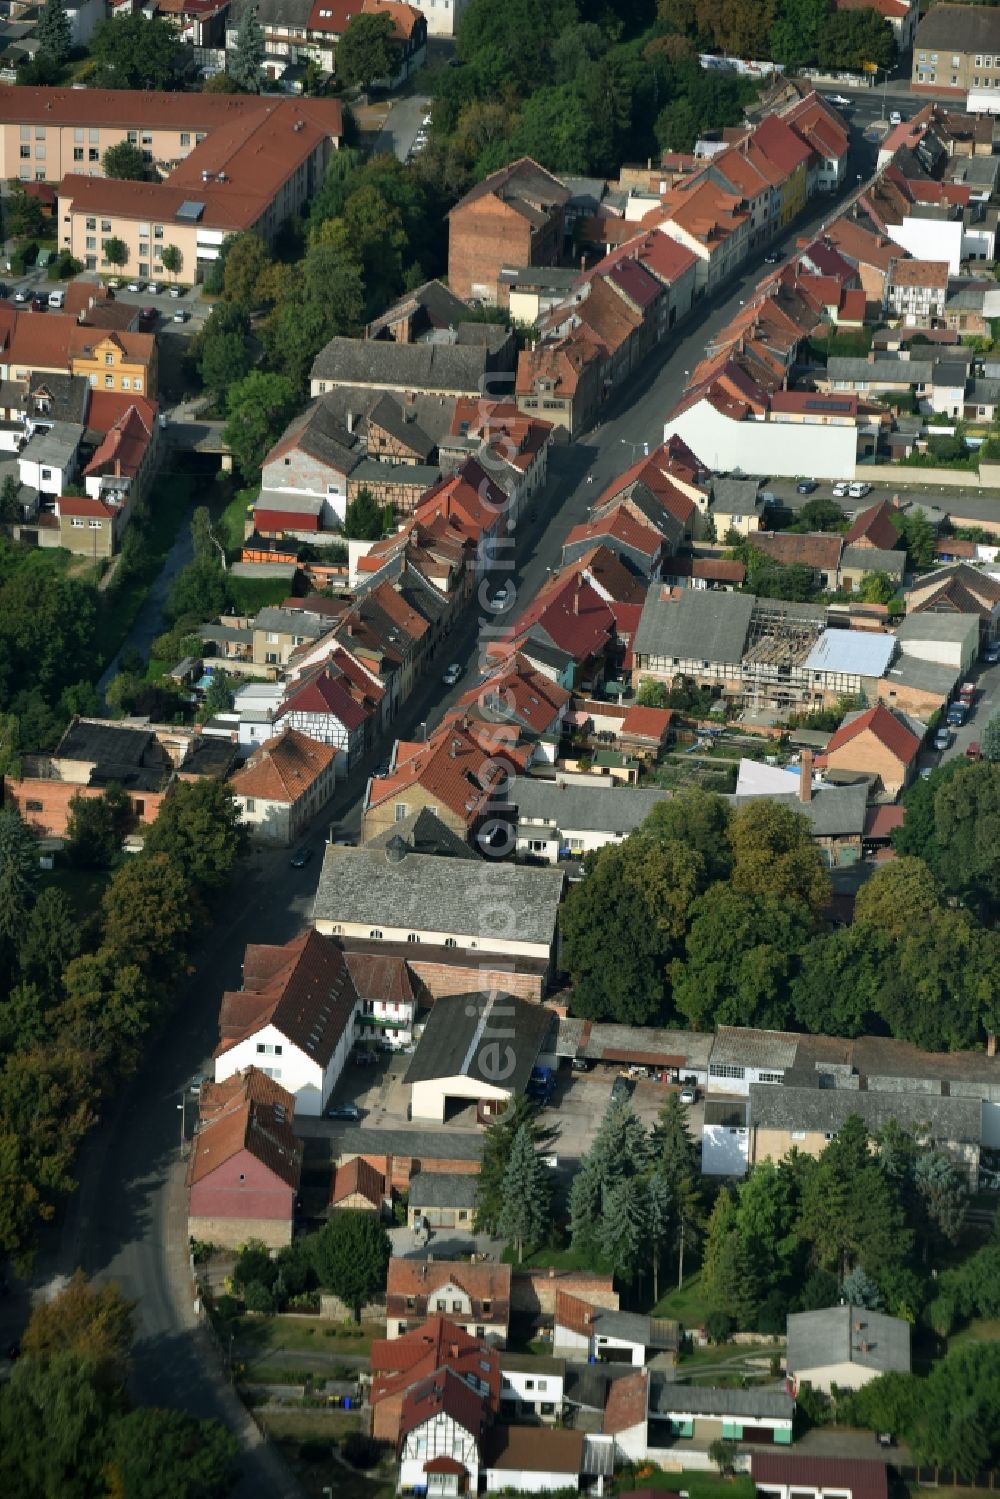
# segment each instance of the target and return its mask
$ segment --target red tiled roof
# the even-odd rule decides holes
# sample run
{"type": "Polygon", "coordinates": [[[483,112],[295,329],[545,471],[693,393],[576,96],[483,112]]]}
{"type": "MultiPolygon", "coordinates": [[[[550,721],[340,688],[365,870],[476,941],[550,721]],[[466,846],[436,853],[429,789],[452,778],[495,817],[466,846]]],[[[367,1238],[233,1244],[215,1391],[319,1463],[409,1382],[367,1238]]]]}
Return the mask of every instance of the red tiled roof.
{"type": "Polygon", "coordinates": [[[94,432],[107,433],[132,407],[137,411],[145,427],[151,431],[158,412],[158,403],[141,395],[91,389],[86,419],[88,427],[94,432]]]}
{"type": "Polygon", "coordinates": [[[903,825],[906,808],[901,805],[881,805],[868,808],[864,831],[865,837],[878,838],[887,837],[896,829],[903,825]]]}
{"type": "Polygon", "coordinates": [[[610,1435],[618,1435],[645,1422],[648,1404],[648,1371],[640,1370],[635,1373],[613,1381],[607,1395],[604,1414],[603,1433],[610,1435]]]}
{"type": "Polygon", "coordinates": [[[283,946],[248,945],[245,955],[242,990],[223,993],[219,1022],[222,1040],[214,1055],[218,1056],[271,1023],[291,1042],[323,1066],[330,1059],[353,1014],[358,997],[341,948],[310,928],[283,946]]]}
{"type": "Polygon", "coordinates": [[[336,747],[313,740],[293,728],[286,728],[278,735],[268,740],[248,760],[245,766],[232,777],[230,784],[232,791],[239,796],[294,805],[307,793],[317,778],[327,770],[336,757],[336,747]]]}
{"type": "Polygon", "coordinates": [[[417,1261],[393,1257],[389,1263],[387,1278],[387,1297],[431,1296],[437,1288],[447,1284],[455,1284],[461,1287],[472,1300],[491,1300],[495,1303],[510,1304],[512,1272],[509,1265],[491,1262],[473,1264],[459,1261],[417,1261]]]}
{"type": "Polygon", "coordinates": [[[821,1489],[845,1492],[853,1499],[887,1499],[887,1466],[881,1461],[874,1459],[840,1458],[825,1458],[757,1452],[751,1454],[751,1475],[755,1483],[786,1486],[796,1490],[821,1489]]]}
{"type": "Polygon", "coordinates": [[[416,1429],[440,1413],[444,1413],[477,1438],[483,1425],[484,1409],[484,1398],[448,1367],[444,1367],[407,1391],[403,1402],[399,1428],[401,1437],[416,1429]]]}
{"type": "Polygon", "coordinates": [[[132,405],[113,425],[95,451],[84,472],[85,476],[108,474],[118,477],[135,478],[149,450],[153,435],[136,406],[132,405]]]}
{"type": "Polygon", "coordinates": [[[360,1196],[374,1208],[380,1210],[386,1195],[385,1177],[363,1157],[357,1156],[346,1164],[335,1169],[330,1202],[333,1207],[351,1196],[360,1196]]]}
{"type": "Polygon", "coordinates": [[[672,710],[631,705],[628,709],[619,731],[621,735],[634,738],[645,738],[661,744],[669,730],[673,716],[672,710]]]}
{"type": "Polygon", "coordinates": [[[899,533],[890,518],[890,504],[886,501],[880,501],[858,515],[843,538],[845,546],[853,545],[865,539],[876,549],[891,550],[899,545],[899,533]]]}
{"type": "Polygon", "coordinates": [[[418,744],[402,762],[398,747],[395,767],[387,776],[371,778],[367,806],[371,808],[397,796],[414,786],[419,786],[438,803],[442,803],[468,826],[472,825],[496,792],[498,772],[497,760],[499,748],[495,742],[490,748],[482,747],[464,720],[442,725],[425,743],[418,744]]]}
{"type": "Polygon", "coordinates": [[[115,513],[112,507],[105,502],[99,499],[81,496],[59,496],[56,501],[56,510],[59,515],[98,518],[109,518],[115,513]]]}
{"type": "Polygon", "coordinates": [[[609,537],[651,559],[657,555],[663,544],[663,537],[623,508],[619,506],[601,518],[582,523],[574,527],[565,539],[564,548],[583,542],[590,542],[609,537]]]}
{"type": "Polygon", "coordinates": [[[778,168],[787,176],[809,159],[811,153],[809,148],[786,121],[777,115],[771,114],[765,116],[754,129],[754,142],[778,168]]]}
{"type": "Polygon", "coordinates": [[[499,1355],[491,1345],[472,1336],[448,1318],[438,1315],[392,1340],[378,1340],[372,1343],[370,1354],[372,1377],[370,1400],[373,1406],[423,1380],[443,1368],[449,1368],[463,1378],[470,1374],[489,1385],[488,1403],[493,1412],[498,1409],[501,1383],[499,1355]]]}
{"type": "Polygon", "coordinates": [[[554,1323],[556,1327],[563,1326],[581,1336],[589,1336],[596,1309],[592,1304],[583,1299],[563,1290],[557,1290],[554,1309],[554,1323]]]}
{"type": "Polygon", "coordinates": [[[263,1098],[247,1073],[243,1073],[230,1091],[228,1101],[220,1099],[218,1087],[210,1118],[204,1120],[194,1139],[187,1174],[187,1184],[191,1186],[205,1179],[234,1156],[245,1150],[293,1190],[298,1190],[303,1148],[290,1127],[295,1101],[282,1089],[283,1099],[263,1098]]]}
{"type": "Polygon", "coordinates": [[[293,713],[306,713],[322,717],[329,716],[336,718],[349,731],[359,729],[371,715],[371,709],[366,709],[364,703],[356,701],[342,681],[340,671],[328,665],[303,685],[291,690],[276,714],[276,720],[293,713]]]}
{"type": "Polygon", "coordinates": [[[825,752],[828,759],[833,753],[849,744],[863,733],[871,732],[901,764],[909,766],[916,757],[920,748],[920,740],[887,708],[880,703],[848,722],[841,725],[831,738],[825,752]]]}

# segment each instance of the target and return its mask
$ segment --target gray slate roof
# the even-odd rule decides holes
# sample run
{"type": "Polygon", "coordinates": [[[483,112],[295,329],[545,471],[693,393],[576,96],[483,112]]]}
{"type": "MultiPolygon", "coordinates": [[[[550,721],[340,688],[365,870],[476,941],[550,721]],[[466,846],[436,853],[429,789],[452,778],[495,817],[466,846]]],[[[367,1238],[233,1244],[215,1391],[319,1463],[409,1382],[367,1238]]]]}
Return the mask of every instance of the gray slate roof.
{"type": "Polygon", "coordinates": [[[477,1173],[418,1172],[410,1178],[408,1203],[411,1208],[473,1208],[476,1204],[477,1173]]]}
{"type": "Polygon", "coordinates": [[[1000,48],[1000,13],[988,7],[975,5],[947,5],[940,9],[932,8],[918,25],[914,46],[920,48],[940,48],[948,52],[994,52],[1000,48]]]}
{"type": "Polygon", "coordinates": [[[653,585],[648,591],[634,641],[634,655],[683,660],[698,659],[718,663],[738,663],[742,658],[755,600],[752,595],[710,590],[683,589],[678,598],[671,598],[669,592],[653,585]]]}
{"type": "Polygon", "coordinates": [[[739,1027],[719,1026],[717,1031],[709,1062],[782,1070],[793,1065],[800,1037],[795,1034],[739,1027]]]}
{"type": "Polygon", "coordinates": [[[513,1092],[523,1091],[550,1029],[557,1018],[552,1010],[506,994],[466,994],[445,996],[436,1000],[403,1081],[407,1083],[465,1077],[513,1092]]]}
{"type": "Polygon", "coordinates": [[[265,606],[259,610],[254,621],[255,630],[303,637],[314,641],[331,630],[334,622],[327,618],[321,618],[303,611],[291,610],[276,606],[265,606]]]}
{"type": "Polygon", "coordinates": [[[715,507],[727,514],[753,514],[763,508],[763,503],[759,496],[760,484],[756,479],[743,479],[714,477],[711,482],[712,502],[715,507]]]}
{"type": "Polygon", "coordinates": [[[390,483],[416,489],[422,493],[433,486],[441,477],[441,470],[435,466],[385,462],[372,458],[366,458],[359,462],[350,474],[352,483],[376,485],[390,483]]]}
{"type": "MultiPolygon", "coordinates": [[[[336,336],[321,350],[313,362],[311,378],[344,384],[403,390],[479,392],[484,375],[497,366],[491,350],[487,347],[433,343],[401,344],[376,340],[358,340],[336,336]]],[[[506,329],[497,329],[506,342],[506,329]]]]}
{"type": "Polygon", "coordinates": [[[791,1419],[795,1406],[794,1399],[782,1390],[754,1389],[736,1389],[688,1386],[667,1380],[652,1378],[649,1407],[651,1415],[688,1414],[706,1416],[736,1416],[751,1419],[755,1418],[791,1419]]]}
{"type": "Polygon", "coordinates": [[[928,640],[961,643],[973,632],[978,637],[980,616],[971,614],[955,614],[919,612],[905,616],[896,627],[896,635],[898,640],[928,640]]]}
{"type": "Polygon", "coordinates": [[[387,394],[381,394],[369,413],[368,419],[429,461],[436,446],[435,440],[426,433],[416,420],[409,419],[412,414],[405,411],[393,397],[387,394]]]}
{"type": "MultiPolygon", "coordinates": [[[[280,451],[276,461],[281,464],[285,449],[296,449],[341,473],[349,473],[360,457],[357,436],[348,432],[346,427],[323,401],[314,401],[304,412],[292,419],[271,452],[280,451]]],[[[264,461],[266,467],[270,457],[270,452],[264,461]]]]}
{"type": "Polygon", "coordinates": [[[858,1115],[872,1133],[894,1119],[901,1127],[922,1133],[925,1127],[933,1139],[979,1145],[982,1133],[981,1100],[935,1096],[926,1093],[874,1092],[853,1088],[821,1088],[817,1086],[750,1084],[750,1120],[752,1125],[764,1129],[797,1129],[812,1132],[835,1133],[851,1115],[858,1115]]]}
{"type": "Polygon", "coordinates": [[[582,829],[626,835],[638,827],[655,806],[670,795],[662,790],[604,786],[578,786],[525,776],[512,778],[507,784],[507,800],[518,807],[519,820],[542,818],[561,829],[574,830],[582,829]]]}
{"type": "Polygon", "coordinates": [[[609,1309],[598,1309],[594,1314],[591,1325],[596,1335],[616,1337],[648,1348],[663,1349],[677,1349],[680,1339],[680,1330],[677,1323],[666,1319],[661,1319],[626,1311],[617,1311],[609,1309]]]}
{"type": "Polygon", "coordinates": [[[922,660],[914,655],[902,654],[886,672],[884,680],[890,683],[948,697],[962,673],[958,667],[948,666],[922,660]]]}
{"type": "Polygon", "coordinates": [[[553,942],[564,879],[561,871],[496,863],[482,870],[482,878],[472,876],[464,861],[409,852],[396,863],[381,849],[327,846],[314,904],[314,920],[444,932],[474,938],[488,947],[494,939],[505,938],[549,946],[553,942]]]}
{"type": "Polygon", "coordinates": [[[896,384],[913,385],[930,383],[934,372],[932,363],[928,360],[905,360],[894,358],[880,358],[873,362],[860,358],[834,357],[827,359],[827,376],[830,381],[838,382],[847,381],[870,386],[877,389],[896,384]]]}
{"type": "Polygon", "coordinates": [[[910,1324],[902,1319],[861,1307],[839,1305],[833,1307],[789,1315],[787,1319],[787,1368],[789,1373],[851,1363],[880,1372],[910,1372],[910,1324]]]}
{"type": "Polygon", "coordinates": [[[393,838],[401,838],[414,852],[431,855],[477,861],[477,856],[474,850],[455,833],[435,814],[425,807],[394,824],[383,832],[366,841],[365,846],[370,849],[384,849],[393,838]]]}
{"type": "MultiPolygon", "coordinates": [[[[767,800],[784,805],[808,818],[814,837],[841,837],[861,834],[864,828],[867,806],[867,786],[863,783],[846,786],[824,786],[816,790],[808,803],[803,803],[795,791],[767,795],[767,800]]],[[[749,802],[761,800],[759,796],[734,796],[735,805],[740,808],[749,802]]]]}
{"type": "Polygon", "coordinates": [[[862,569],[868,572],[883,571],[892,576],[901,577],[905,566],[906,556],[902,550],[852,546],[846,546],[841,557],[841,568],[852,569],[862,569]]]}
{"type": "Polygon", "coordinates": [[[362,1126],[346,1130],[341,1134],[337,1156],[338,1164],[343,1164],[358,1155],[390,1155],[417,1158],[478,1161],[482,1156],[483,1136],[479,1134],[447,1132],[420,1128],[393,1129],[380,1127],[362,1126]]]}

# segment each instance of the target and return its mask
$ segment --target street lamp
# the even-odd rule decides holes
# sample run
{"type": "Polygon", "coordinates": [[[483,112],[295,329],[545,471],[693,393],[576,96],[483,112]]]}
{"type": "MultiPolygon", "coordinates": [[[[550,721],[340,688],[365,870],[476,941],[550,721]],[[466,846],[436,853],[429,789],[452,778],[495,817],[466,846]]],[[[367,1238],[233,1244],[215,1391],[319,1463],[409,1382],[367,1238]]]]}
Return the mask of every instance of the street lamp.
{"type": "Polygon", "coordinates": [[[649,448],[648,441],[639,442],[626,439],[620,439],[620,442],[630,448],[632,452],[632,462],[636,462],[635,455],[636,449],[642,448],[643,456],[649,456],[649,448]]]}

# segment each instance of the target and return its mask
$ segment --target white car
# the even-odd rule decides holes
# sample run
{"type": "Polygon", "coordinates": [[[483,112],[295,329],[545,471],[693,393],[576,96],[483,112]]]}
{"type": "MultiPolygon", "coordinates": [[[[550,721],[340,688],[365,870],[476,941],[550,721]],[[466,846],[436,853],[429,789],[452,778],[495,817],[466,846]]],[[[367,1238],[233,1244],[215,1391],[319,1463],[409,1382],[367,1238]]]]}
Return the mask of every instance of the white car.
{"type": "Polygon", "coordinates": [[[145,289],[144,284],[138,281],[133,281],[128,283],[126,289],[131,293],[142,293],[145,289]]]}
{"type": "Polygon", "coordinates": [[[170,287],[169,292],[169,296],[173,299],[179,299],[183,294],[183,289],[176,285],[170,287]]]}
{"type": "Polygon", "coordinates": [[[157,282],[152,281],[147,285],[146,290],[149,295],[156,296],[161,295],[161,287],[157,282]]]}
{"type": "Polygon", "coordinates": [[[453,686],[458,682],[462,674],[462,667],[457,663],[451,663],[443,674],[443,681],[446,686],[453,686]]]}
{"type": "Polygon", "coordinates": [[[19,287],[15,292],[14,297],[14,301],[19,304],[23,304],[30,301],[32,294],[29,288],[19,287]]]}
{"type": "Polygon", "coordinates": [[[902,115],[897,109],[890,112],[889,120],[890,126],[896,127],[902,123],[902,115]]]}
{"type": "Polygon", "coordinates": [[[851,99],[840,94],[835,94],[831,96],[826,96],[828,102],[839,108],[850,107],[852,103],[851,99]]]}
{"type": "Polygon", "coordinates": [[[106,287],[110,290],[116,290],[120,288],[121,283],[118,278],[109,278],[106,283],[106,287]]]}
{"type": "Polygon", "coordinates": [[[871,491],[871,485],[861,481],[851,482],[848,488],[848,494],[850,498],[858,499],[863,498],[871,491]]]}
{"type": "Polygon", "coordinates": [[[845,482],[837,482],[832,489],[832,495],[836,498],[845,498],[848,494],[848,484],[845,482]]]}

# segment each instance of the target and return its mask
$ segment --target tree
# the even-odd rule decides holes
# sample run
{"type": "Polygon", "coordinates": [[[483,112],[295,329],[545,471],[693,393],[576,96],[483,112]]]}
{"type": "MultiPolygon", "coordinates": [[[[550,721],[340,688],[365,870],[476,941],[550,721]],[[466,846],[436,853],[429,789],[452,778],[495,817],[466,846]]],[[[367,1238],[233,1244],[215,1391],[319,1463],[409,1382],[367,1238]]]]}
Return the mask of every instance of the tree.
{"type": "Polygon", "coordinates": [[[768,797],[756,797],[738,809],[729,822],[728,834],[733,853],[732,883],[735,889],[780,901],[801,902],[815,918],[830,899],[830,883],[813,840],[811,824],[804,815],[768,797]]]}
{"type": "Polygon", "coordinates": [[[714,882],[729,878],[732,861],[728,833],[730,814],[728,806],[722,797],[697,787],[685,787],[672,796],[657,803],[640,828],[641,835],[661,841],[680,841],[700,855],[704,870],[705,889],[714,882]]]}
{"type": "Polygon", "coordinates": [[[659,1275],[661,1256],[665,1245],[669,1242],[675,1218],[673,1194],[666,1178],[654,1170],[645,1182],[645,1207],[646,1229],[651,1253],[650,1258],[653,1283],[653,1305],[659,1302],[659,1275]]]}
{"type": "Polygon", "coordinates": [[[547,1169],[537,1152],[529,1123],[522,1123],[514,1137],[504,1180],[498,1224],[499,1233],[516,1247],[519,1265],[523,1260],[525,1248],[531,1251],[543,1241],[549,1217],[551,1195],[547,1169]]]}
{"type": "Polygon", "coordinates": [[[63,973],[69,962],[77,955],[80,945],[79,922],[72,904],[64,892],[52,885],[41,891],[24,927],[18,950],[18,963],[22,983],[35,986],[45,1004],[52,1004],[60,997],[63,973]]]}
{"type": "Polygon", "coordinates": [[[1000,762],[1000,713],[996,713],[990,719],[981,733],[980,745],[983,758],[992,763],[1000,762]]]}
{"type": "Polygon", "coordinates": [[[252,357],[245,333],[235,331],[217,333],[206,328],[202,342],[199,368],[204,384],[220,403],[224,401],[229,389],[243,380],[249,373],[252,367],[252,357]]]}
{"type": "MultiPolygon", "coordinates": [[[[113,236],[103,243],[103,255],[105,260],[112,265],[119,268],[123,267],[127,263],[129,256],[129,250],[127,244],[119,238],[113,236]]],[[[104,23],[108,24],[118,24],[116,23],[104,23]]]]}
{"type": "Polygon", "coordinates": [[[181,870],[163,853],[144,851],[140,857],[132,859],[116,872],[102,898],[103,933],[102,952],[112,961],[137,965],[150,981],[168,987],[183,965],[185,957],[185,942],[195,928],[190,889],[181,870]]]}
{"type": "Polygon", "coordinates": [[[939,850],[938,868],[946,888],[953,893],[967,895],[993,906],[1000,898],[1000,788],[1000,767],[990,762],[964,765],[936,794],[934,804],[935,828],[939,850]]]}
{"type": "Polygon", "coordinates": [[[260,286],[261,280],[272,267],[272,261],[264,243],[258,234],[248,231],[234,237],[228,245],[224,270],[224,292],[226,300],[245,310],[253,309],[261,303],[260,286]]]}
{"type": "Polygon", "coordinates": [[[194,781],[177,783],[165,800],[155,822],[147,834],[144,848],[148,853],[165,855],[181,873],[184,880],[199,891],[218,891],[228,882],[246,844],[246,836],[235,800],[226,785],[206,777],[194,781]]]}
{"type": "Polygon", "coordinates": [[[120,1418],[114,1425],[108,1464],[123,1495],[144,1499],[226,1499],[238,1477],[239,1442],[216,1420],[201,1420],[174,1409],[140,1408],[120,1418]]]}
{"type": "Polygon", "coordinates": [[[27,919],[35,900],[38,878],[38,846],[36,836],[23,821],[17,811],[12,808],[0,810],[0,954],[8,966],[20,942],[27,919]]]}
{"type": "Polygon", "coordinates": [[[879,1286],[861,1266],[856,1266],[845,1277],[842,1288],[843,1297],[849,1304],[877,1310],[885,1305],[879,1286]]]}
{"type": "Polygon", "coordinates": [[[232,711],[234,704],[234,692],[238,681],[237,677],[224,671],[214,670],[209,684],[204,693],[196,715],[199,723],[207,722],[218,714],[232,711]]]}
{"type": "Polygon", "coordinates": [[[121,850],[122,839],[131,816],[131,805],[127,796],[118,784],[111,784],[98,797],[87,797],[78,791],[70,800],[66,835],[68,856],[71,863],[77,868],[106,869],[111,865],[121,850]]]}
{"type": "Polygon", "coordinates": [[[699,1029],[721,1024],[785,1029],[791,1014],[790,988],[799,956],[811,938],[812,921],[801,902],[745,893],[730,885],[716,884],[695,902],[682,957],[675,958],[670,965],[674,1007],[688,1025],[699,1029]]]}
{"type": "Polygon", "coordinates": [[[158,18],[148,19],[138,10],[128,14],[101,22],[95,29],[91,42],[91,56],[98,66],[98,79],[107,86],[128,89],[166,89],[172,81],[179,48],[177,28],[171,23],[158,18]]]}
{"type": "Polygon", "coordinates": [[[8,184],[8,191],[4,201],[3,209],[6,232],[17,238],[29,238],[39,234],[43,227],[44,216],[40,202],[26,192],[24,184],[16,179],[11,179],[8,184]]]}
{"type": "Polygon", "coordinates": [[[234,454],[244,476],[251,477],[260,469],[263,459],[293,414],[296,403],[295,388],[286,376],[253,371],[229,390],[227,398],[228,419],[222,433],[223,440],[234,454]]]}
{"type": "Polygon", "coordinates": [[[391,1249],[387,1233],[374,1214],[358,1210],[338,1210],[331,1219],[309,1242],[312,1263],[321,1285],[341,1298],[351,1309],[357,1319],[366,1300],[384,1286],[391,1249]]]}
{"type": "Polygon", "coordinates": [[[57,1353],[46,1359],[27,1357],[18,1360],[7,1383],[0,1392],[0,1492],[36,1496],[40,1499],[90,1499],[106,1491],[102,1475],[107,1456],[107,1430],[116,1405],[96,1384],[92,1367],[68,1353],[57,1353]]]}
{"type": "Polygon", "coordinates": [[[111,178],[140,181],[144,179],[146,174],[146,165],[141,148],[126,139],[108,147],[103,154],[102,163],[105,176],[111,178]]]}
{"type": "Polygon", "coordinates": [[[734,1440],[727,1438],[719,1438],[711,1443],[708,1450],[709,1459],[716,1464],[722,1477],[727,1477],[733,1475],[738,1445],[734,1440]]]}
{"type": "Polygon", "coordinates": [[[92,1367],[96,1379],[111,1392],[122,1389],[126,1378],[128,1353],[133,1339],[132,1313],[134,1304],[126,1300],[115,1283],[94,1287],[81,1270],[77,1270],[64,1289],[51,1299],[36,1306],[22,1338],[22,1352],[25,1356],[46,1359],[62,1353],[69,1354],[92,1367]]]}
{"type": "Polygon", "coordinates": [[[740,1329],[750,1327],[759,1298],[756,1283],[756,1267],[751,1259],[748,1247],[740,1231],[733,1197],[729,1189],[723,1189],[716,1201],[707,1228],[704,1260],[702,1270],[702,1283],[712,1311],[731,1320],[740,1329]]]}
{"type": "MultiPolygon", "coordinates": [[[[226,581],[217,555],[206,554],[197,558],[178,574],[171,587],[166,610],[167,617],[172,620],[188,617],[204,620],[211,619],[221,612],[227,601],[226,581]]],[[[112,700],[108,695],[107,699],[110,704],[112,700]]]]}
{"type": "Polygon", "coordinates": [[[235,44],[226,57],[226,71],[238,87],[249,93],[260,92],[261,72],[265,54],[264,34],[258,18],[257,7],[253,5],[247,7],[241,15],[236,34],[235,44]]]}
{"type": "Polygon", "coordinates": [[[69,55],[71,47],[71,27],[62,0],[46,0],[39,13],[36,25],[36,35],[39,45],[39,50],[58,64],[65,62],[69,55]]]}
{"type": "Polygon", "coordinates": [[[942,1151],[934,1149],[922,1152],[917,1156],[914,1169],[914,1183],[931,1230],[952,1245],[959,1241],[965,1221],[968,1204],[968,1184],[949,1156],[942,1151]]]}
{"type": "Polygon", "coordinates": [[[875,571],[866,575],[861,581],[858,592],[858,596],[862,602],[888,605],[897,594],[897,585],[885,571],[875,571]]]}
{"type": "Polygon", "coordinates": [[[366,540],[372,541],[381,539],[384,533],[384,519],[383,512],[368,487],[362,485],[346,506],[343,528],[344,535],[349,539],[366,540]]]}
{"type": "Polygon", "coordinates": [[[398,47],[393,43],[394,23],[388,14],[361,14],[355,16],[348,24],[337,46],[335,63],[338,79],[348,85],[358,84],[366,88],[381,79],[393,79],[398,66],[398,47]]]}
{"type": "Polygon", "coordinates": [[[515,1139],[523,1127],[528,1129],[536,1152],[552,1143],[553,1133],[543,1126],[538,1116],[537,1106],[522,1093],[513,1095],[502,1114],[489,1124],[485,1132],[482,1157],[476,1184],[476,1232],[496,1236],[500,1231],[498,1226],[504,1198],[504,1182],[515,1139]]]}
{"type": "Polygon", "coordinates": [[[905,1226],[897,1196],[871,1153],[864,1125],[857,1116],[850,1116],[820,1156],[803,1182],[798,1231],[810,1243],[813,1262],[837,1274],[842,1283],[853,1266],[861,1265],[873,1279],[881,1280],[884,1270],[903,1263],[913,1238],[905,1226]]]}
{"type": "Polygon", "coordinates": [[[846,525],[846,517],[842,508],[832,499],[817,497],[808,500],[797,513],[796,521],[787,529],[797,532],[833,532],[843,530],[846,525]]]}
{"type": "Polygon", "coordinates": [[[635,1176],[626,1176],[611,1185],[606,1195],[601,1222],[599,1239],[601,1251],[616,1277],[626,1285],[630,1285],[641,1276],[651,1259],[649,1201],[645,1183],[635,1176]]]}
{"type": "Polygon", "coordinates": [[[165,270],[176,279],[182,267],[183,261],[182,253],[176,245],[168,244],[163,247],[161,254],[161,261],[165,270]]]}

